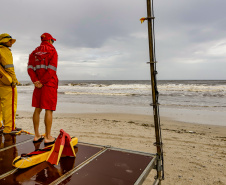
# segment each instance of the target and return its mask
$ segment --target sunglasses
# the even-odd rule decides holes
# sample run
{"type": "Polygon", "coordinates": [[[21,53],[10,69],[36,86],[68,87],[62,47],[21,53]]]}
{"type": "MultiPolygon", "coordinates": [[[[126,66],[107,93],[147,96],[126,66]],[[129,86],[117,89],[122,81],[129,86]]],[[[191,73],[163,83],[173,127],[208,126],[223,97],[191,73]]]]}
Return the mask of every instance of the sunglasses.
{"type": "Polygon", "coordinates": [[[4,36],[6,37],[2,37],[5,38],[13,38],[10,36],[4,36]]]}
{"type": "Polygon", "coordinates": [[[54,43],[54,41],[55,40],[51,39],[52,43],[54,43]]]}

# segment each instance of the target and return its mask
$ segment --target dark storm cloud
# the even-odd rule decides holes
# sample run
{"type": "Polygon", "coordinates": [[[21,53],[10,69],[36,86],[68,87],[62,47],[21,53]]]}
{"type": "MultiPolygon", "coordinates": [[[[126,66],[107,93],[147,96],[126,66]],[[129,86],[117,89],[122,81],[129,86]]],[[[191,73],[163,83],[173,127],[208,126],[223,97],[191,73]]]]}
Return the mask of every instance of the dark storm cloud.
{"type": "MultiPolygon", "coordinates": [[[[60,43],[72,47],[100,47],[107,39],[117,37],[125,37],[129,32],[133,31],[134,27],[133,25],[134,21],[139,22],[139,14],[134,13],[142,8],[136,8],[136,3],[127,3],[130,1],[121,1],[117,0],[113,1],[96,0],[92,1],[88,0],[74,0],[56,1],[51,0],[47,1],[43,0],[35,1],[24,0],[20,1],[14,0],[15,1],[5,2],[6,6],[11,7],[13,14],[9,14],[7,19],[2,26],[6,28],[10,27],[11,32],[14,28],[18,38],[22,35],[30,36],[30,38],[34,38],[38,36],[46,30],[53,33],[58,38],[60,43]],[[14,25],[9,25],[11,21],[14,25]]],[[[7,14],[7,9],[5,9],[0,14],[7,14]]]]}

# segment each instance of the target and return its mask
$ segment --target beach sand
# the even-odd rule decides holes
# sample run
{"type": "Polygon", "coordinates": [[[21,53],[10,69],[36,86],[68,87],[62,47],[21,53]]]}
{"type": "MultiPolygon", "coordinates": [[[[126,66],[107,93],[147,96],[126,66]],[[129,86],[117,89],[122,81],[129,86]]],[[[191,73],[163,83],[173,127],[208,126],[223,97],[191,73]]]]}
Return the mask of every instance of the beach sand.
{"type": "MultiPolygon", "coordinates": [[[[226,185],[226,127],[222,126],[217,126],[197,124],[193,124],[171,120],[171,118],[161,117],[162,133],[164,148],[164,157],[165,179],[161,184],[166,185],[226,185]]],[[[156,148],[152,145],[155,141],[155,135],[152,115],[130,114],[102,113],[72,114],[55,112],[54,115],[52,131],[52,135],[56,137],[59,133],[59,130],[62,128],[72,136],[78,137],[79,141],[104,145],[109,145],[116,147],[151,153],[156,153],[156,148]]],[[[32,112],[18,111],[16,121],[17,127],[21,127],[25,130],[33,133],[32,112]]],[[[143,184],[148,185],[153,184],[156,171],[152,170],[143,184]]],[[[42,112],[40,123],[40,129],[41,133],[44,133],[43,113],[42,112]]]]}

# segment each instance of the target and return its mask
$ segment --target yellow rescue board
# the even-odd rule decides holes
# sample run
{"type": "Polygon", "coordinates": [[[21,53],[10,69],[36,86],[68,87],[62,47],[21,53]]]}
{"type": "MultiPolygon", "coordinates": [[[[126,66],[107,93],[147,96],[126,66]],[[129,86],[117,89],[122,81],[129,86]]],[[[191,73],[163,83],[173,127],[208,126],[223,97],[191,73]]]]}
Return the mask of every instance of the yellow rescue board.
{"type": "Polygon", "coordinates": [[[12,82],[12,78],[11,77],[4,69],[0,64],[0,81],[6,85],[10,86],[12,82]]]}
{"type": "MultiPolygon", "coordinates": [[[[41,154],[35,155],[34,155],[30,157],[25,157],[17,156],[14,160],[12,164],[14,167],[22,169],[22,168],[26,168],[36,165],[45,161],[48,157],[50,153],[50,151],[48,151],[41,154]]],[[[78,138],[75,137],[71,139],[71,141],[74,147],[78,142],[78,138]]],[[[52,146],[53,148],[53,145],[52,145],[48,146],[48,147],[52,146]]]]}

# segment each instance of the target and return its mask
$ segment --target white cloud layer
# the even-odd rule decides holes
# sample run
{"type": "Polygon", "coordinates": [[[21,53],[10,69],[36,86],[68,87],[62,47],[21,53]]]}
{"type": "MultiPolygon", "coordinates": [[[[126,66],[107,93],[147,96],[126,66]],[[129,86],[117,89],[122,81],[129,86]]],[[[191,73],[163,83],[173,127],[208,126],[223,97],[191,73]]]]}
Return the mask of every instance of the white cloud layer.
{"type": "MultiPolygon", "coordinates": [[[[59,58],[58,76],[60,80],[114,80],[150,79],[149,66],[145,63],[149,61],[147,27],[147,23],[140,24],[139,18],[146,16],[146,1],[134,0],[116,0],[112,1],[98,0],[41,0],[37,1],[33,0],[10,0],[1,3],[1,7],[0,16],[2,17],[1,22],[0,33],[10,33],[17,41],[12,48],[16,72],[19,80],[29,80],[26,70],[28,56],[40,43],[40,35],[45,32],[51,33],[57,40],[54,44],[58,52],[59,58]]],[[[154,0],[156,45],[158,79],[226,79],[226,39],[225,35],[226,21],[225,13],[226,1],[222,0],[189,0],[182,0],[160,1],[154,0]]]]}

